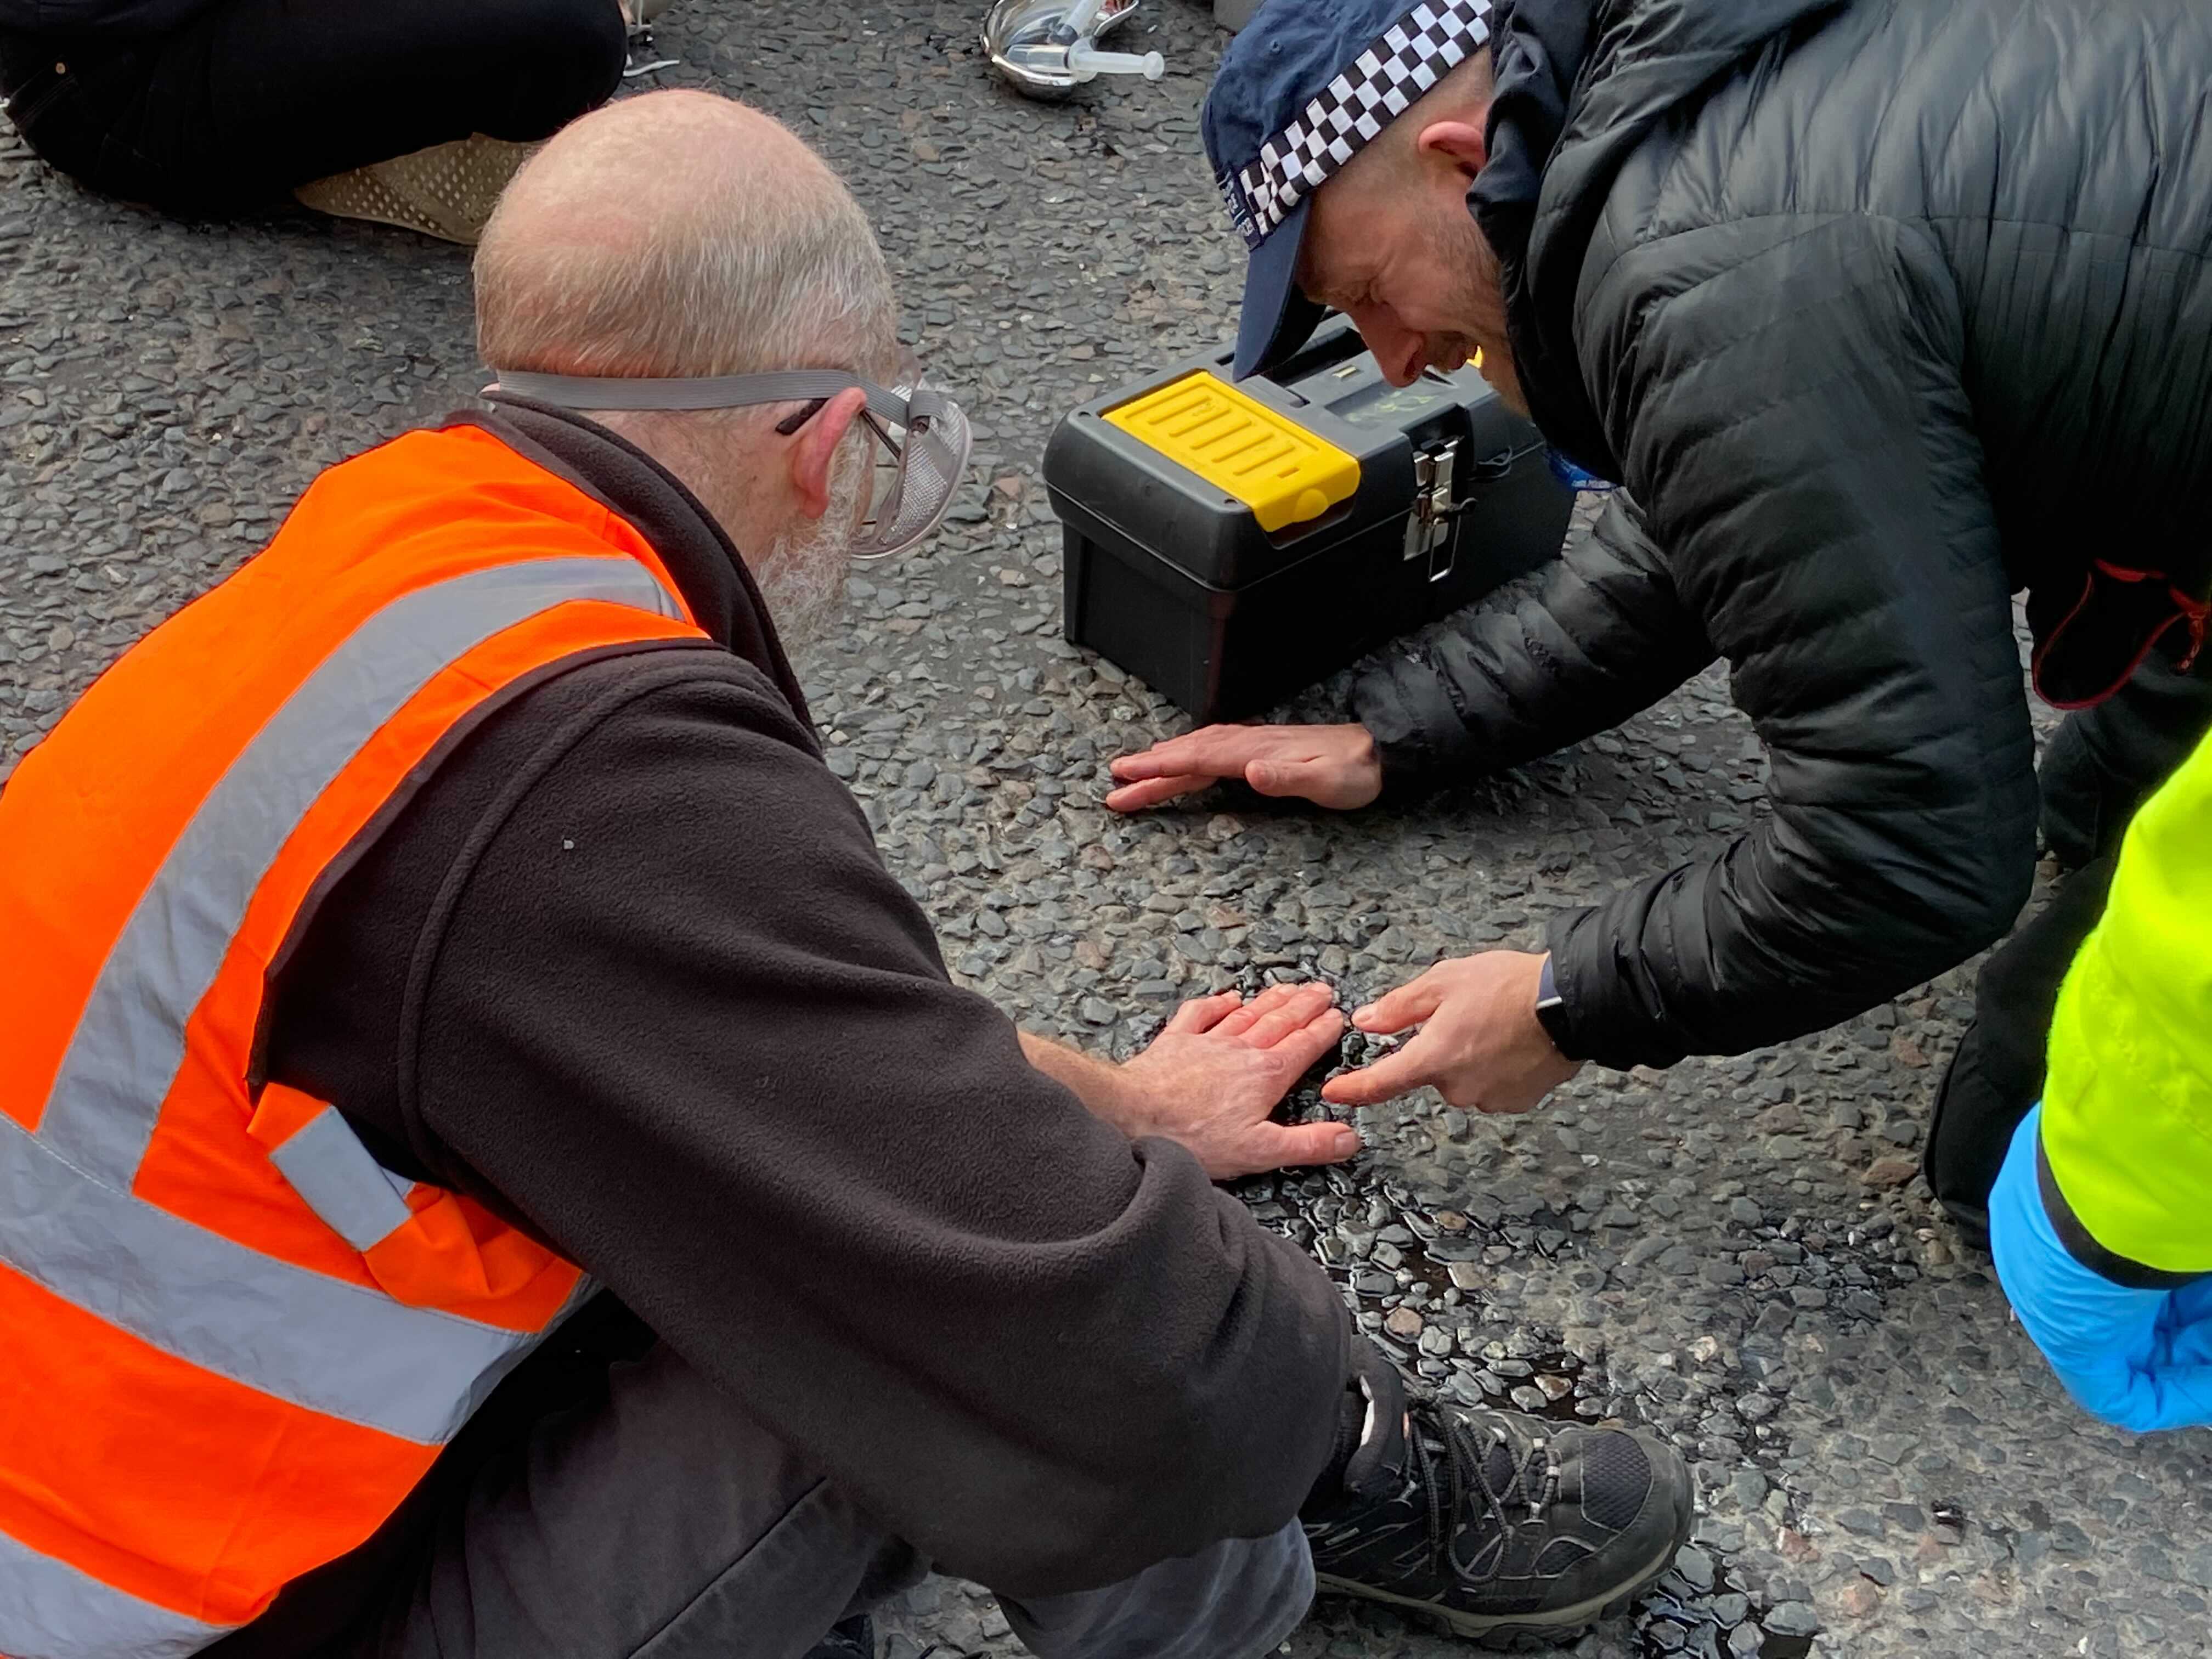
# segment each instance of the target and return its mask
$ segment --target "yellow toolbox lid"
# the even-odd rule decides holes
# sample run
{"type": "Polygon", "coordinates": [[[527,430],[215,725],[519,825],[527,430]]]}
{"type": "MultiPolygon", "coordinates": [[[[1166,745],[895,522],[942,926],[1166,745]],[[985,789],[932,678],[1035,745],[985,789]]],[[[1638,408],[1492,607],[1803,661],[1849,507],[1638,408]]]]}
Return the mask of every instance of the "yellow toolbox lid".
{"type": "Polygon", "coordinates": [[[1206,371],[1200,370],[1106,412],[1105,420],[1249,506],[1265,532],[1317,518],[1355,494],[1360,477],[1359,462],[1206,371]]]}

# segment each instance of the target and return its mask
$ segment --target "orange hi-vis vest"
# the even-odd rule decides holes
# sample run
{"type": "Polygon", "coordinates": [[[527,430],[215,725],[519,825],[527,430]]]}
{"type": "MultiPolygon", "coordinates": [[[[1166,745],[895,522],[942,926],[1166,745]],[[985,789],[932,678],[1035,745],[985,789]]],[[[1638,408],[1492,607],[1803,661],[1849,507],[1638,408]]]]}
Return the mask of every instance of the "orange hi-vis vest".
{"type": "Polygon", "coordinates": [[[463,734],[501,700],[582,656],[705,638],[645,538],[611,509],[477,427],[459,426],[407,435],[328,471],[307,492],[268,549],[138,644],[90,689],[0,790],[0,1653],[10,1659],[145,1659],[191,1654],[260,1613],[287,1582],[361,1543],[391,1514],[498,1381],[589,1288],[577,1268],[462,1197],[384,1170],[331,1106],[256,1076],[273,971],[320,896],[463,734]]]}

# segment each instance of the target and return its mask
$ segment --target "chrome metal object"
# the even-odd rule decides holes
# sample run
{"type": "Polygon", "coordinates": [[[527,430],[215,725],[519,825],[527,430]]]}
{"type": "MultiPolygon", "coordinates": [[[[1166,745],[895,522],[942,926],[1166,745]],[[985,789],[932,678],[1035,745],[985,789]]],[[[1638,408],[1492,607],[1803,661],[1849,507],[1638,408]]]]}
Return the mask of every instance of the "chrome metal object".
{"type": "Polygon", "coordinates": [[[1139,10],[1140,0],[999,0],[986,17],[981,36],[982,47],[996,71],[1025,95],[1044,101],[1060,101],[1099,74],[1139,74],[1151,80],[1159,79],[1164,67],[1159,55],[1099,52],[1098,42],[1127,22],[1139,10]]]}
{"type": "Polygon", "coordinates": [[[667,9],[673,0],[623,0],[622,8],[627,32],[626,62],[622,78],[632,79],[678,65],[680,59],[660,56],[651,25],[654,20],[667,9]]]}
{"type": "Polygon", "coordinates": [[[1452,540],[1456,512],[1454,497],[1459,440],[1452,439],[1414,454],[1415,495],[1407,521],[1404,557],[1407,561],[1425,557],[1429,562],[1429,580],[1442,580],[1453,569],[1452,540]]]}

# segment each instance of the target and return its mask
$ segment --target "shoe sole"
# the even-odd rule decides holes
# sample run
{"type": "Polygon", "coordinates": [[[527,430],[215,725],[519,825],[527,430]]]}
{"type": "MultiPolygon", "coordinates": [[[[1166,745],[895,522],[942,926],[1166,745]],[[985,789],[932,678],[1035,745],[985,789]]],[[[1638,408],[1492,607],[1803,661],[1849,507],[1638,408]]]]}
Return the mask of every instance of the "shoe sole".
{"type": "Polygon", "coordinates": [[[293,193],[301,204],[332,216],[389,224],[464,246],[474,246],[507,182],[538,145],[476,136],[300,185],[293,193]]]}
{"type": "Polygon", "coordinates": [[[1493,1646],[1504,1646],[1523,1638],[1556,1639],[1565,1632],[1577,1630],[1625,1612],[1666,1574],[1692,1531],[1693,1508],[1686,1470],[1673,1485],[1676,1523],[1674,1534],[1656,1556],[1625,1586],[1560,1608],[1497,1616],[1472,1613],[1322,1574],[1316,1574],[1316,1591],[1347,1595],[1425,1613],[1443,1622],[1453,1634],[1493,1646]]]}

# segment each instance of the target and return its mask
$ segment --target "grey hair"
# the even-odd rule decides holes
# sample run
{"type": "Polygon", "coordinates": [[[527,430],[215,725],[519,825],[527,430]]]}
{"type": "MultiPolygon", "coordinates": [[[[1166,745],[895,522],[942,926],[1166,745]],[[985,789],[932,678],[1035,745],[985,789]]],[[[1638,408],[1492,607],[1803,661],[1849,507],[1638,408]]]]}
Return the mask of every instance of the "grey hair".
{"type": "Polygon", "coordinates": [[[542,156],[521,171],[485,229],[475,261],[478,348],[491,368],[597,376],[698,376],[833,366],[887,380],[898,365],[897,307],[884,260],[868,221],[840,179],[796,141],[767,143],[759,165],[693,171],[678,189],[669,183],[671,135],[618,117],[619,106],[572,128],[561,163],[533,191],[531,173],[552,159],[542,156]],[[593,234],[546,234],[567,198],[559,185],[577,177],[581,161],[598,164],[610,180],[643,179],[642,202],[617,204],[635,222],[589,227],[593,234]]]}

